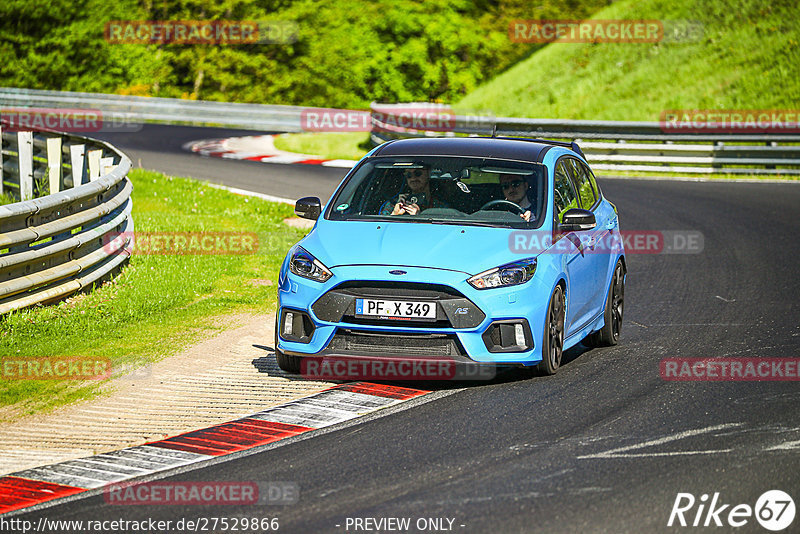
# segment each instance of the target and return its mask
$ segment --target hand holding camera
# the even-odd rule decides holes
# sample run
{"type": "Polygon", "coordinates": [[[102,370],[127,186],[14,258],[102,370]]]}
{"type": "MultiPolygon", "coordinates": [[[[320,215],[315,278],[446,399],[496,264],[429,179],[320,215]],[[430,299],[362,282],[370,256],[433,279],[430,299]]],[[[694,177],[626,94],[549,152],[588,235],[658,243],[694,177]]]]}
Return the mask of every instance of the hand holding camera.
{"type": "Polygon", "coordinates": [[[398,196],[398,201],[393,210],[392,215],[398,215],[402,214],[415,215],[420,212],[419,199],[415,196],[410,196],[406,194],[402,194],[398,196]]]}

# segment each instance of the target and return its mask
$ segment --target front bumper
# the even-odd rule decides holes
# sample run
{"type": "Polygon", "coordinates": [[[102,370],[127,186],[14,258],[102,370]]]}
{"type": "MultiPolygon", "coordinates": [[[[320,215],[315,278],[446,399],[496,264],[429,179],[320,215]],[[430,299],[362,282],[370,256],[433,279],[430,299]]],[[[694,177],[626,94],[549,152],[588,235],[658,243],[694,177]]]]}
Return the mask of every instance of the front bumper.
{"type": "Polygon", "coordinates": [[[446,358],[454,361],[503,365],[512,364],[533,365],[541,361],[541,342],[550,291],[536,276],[525,284],[503,288],[477,290],[466,282],[467,274],[448,270],[399,266],[344,266],[331,269],[335,275],[325,283],[304,279],[282,269],[279,287],[278,347],[283,353],[299,356],[329,356],[415,359],[446,358]],[[364,319],[356,317],[353,310],[354,300],[362,296],[378,296],[389,299],[426,300],[437,303],[437,318],[433,322],[364,319]],[[287,312],[292,314],[292,322],[302,329],[291,334],[283,332],[287,312]],[[402,269],[407,274],[396,277],[387,273],[394,269],[402,269]]]}

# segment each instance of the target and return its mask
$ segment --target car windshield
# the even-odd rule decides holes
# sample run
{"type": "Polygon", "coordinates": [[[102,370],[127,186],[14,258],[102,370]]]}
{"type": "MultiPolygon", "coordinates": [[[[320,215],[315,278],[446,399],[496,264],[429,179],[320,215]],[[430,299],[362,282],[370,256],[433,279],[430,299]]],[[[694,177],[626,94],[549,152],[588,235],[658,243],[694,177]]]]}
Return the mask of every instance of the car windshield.
{"type": "Polygon", "coordinates": [[[545,202],[545,168],[543,164],[473,157],[399,157],[370,158],[358,167],[331,201],[325,217],[332,220],[390,220],[400,222],[473,225],[528,228],[541,226],[545,202]]]}

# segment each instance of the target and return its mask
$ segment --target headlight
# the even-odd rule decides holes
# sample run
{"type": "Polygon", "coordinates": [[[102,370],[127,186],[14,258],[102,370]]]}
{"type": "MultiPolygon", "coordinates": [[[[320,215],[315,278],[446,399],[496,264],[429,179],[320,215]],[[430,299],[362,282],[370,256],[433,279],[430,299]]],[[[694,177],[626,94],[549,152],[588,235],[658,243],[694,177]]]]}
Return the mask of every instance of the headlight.
{"type": "Polygon", "coordinates": [[[325,282],[333,276],[331,271],[312,255],[303,248],[298,246],[294,251],[291,256],[289,264],[289,270],[294,274],[301,277],[320,282],[325,282]]]}
{"type": "Polygon", "coordinates": [[[485,271],[474,276],[468,279],[468,283],[477,289],[484,289],[517,285],[525,283],[533,277],[536,269],[536,259],[526,259],[520,261],[508,264],[485,271]]]}

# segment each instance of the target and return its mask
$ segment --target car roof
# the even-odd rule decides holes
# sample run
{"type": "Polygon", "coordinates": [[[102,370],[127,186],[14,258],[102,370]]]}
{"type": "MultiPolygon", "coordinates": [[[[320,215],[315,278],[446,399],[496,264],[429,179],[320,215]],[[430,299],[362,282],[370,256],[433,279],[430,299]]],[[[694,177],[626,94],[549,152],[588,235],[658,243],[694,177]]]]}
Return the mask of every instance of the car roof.
{"type": "Polygon", "coordinates": [[[379,146],[372,152],[371,156],[399,156],[414,155],[425,156],[429,155],[446,156],[471,156],[537,162],[541,162],[547,152],[555,146],[562,146],[569,150],[569,144],[526,139],[479,137],[461,137],[457,138],[420,138],[396,140],[387,142],[379,146]]]}

